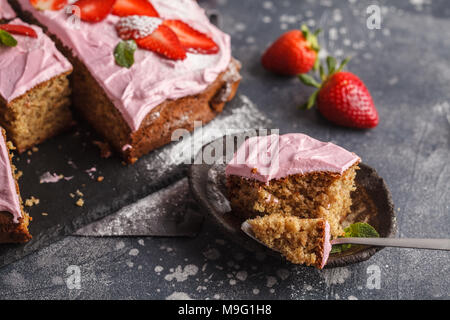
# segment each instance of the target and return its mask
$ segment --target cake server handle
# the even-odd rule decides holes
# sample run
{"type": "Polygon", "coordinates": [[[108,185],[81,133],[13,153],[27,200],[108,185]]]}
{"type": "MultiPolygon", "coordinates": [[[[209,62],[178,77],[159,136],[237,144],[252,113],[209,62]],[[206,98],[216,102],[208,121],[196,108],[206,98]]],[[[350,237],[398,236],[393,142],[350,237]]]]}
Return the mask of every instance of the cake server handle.
{"type": "Polygon", "coordinates": [[[450,251],[450,239],[420,239],[398,238],[339,238],[332,241],[332,245],[341,244],[355,244],[376,246],[391,247],[414,248],[420,249],[443,250],[450,251]]]}

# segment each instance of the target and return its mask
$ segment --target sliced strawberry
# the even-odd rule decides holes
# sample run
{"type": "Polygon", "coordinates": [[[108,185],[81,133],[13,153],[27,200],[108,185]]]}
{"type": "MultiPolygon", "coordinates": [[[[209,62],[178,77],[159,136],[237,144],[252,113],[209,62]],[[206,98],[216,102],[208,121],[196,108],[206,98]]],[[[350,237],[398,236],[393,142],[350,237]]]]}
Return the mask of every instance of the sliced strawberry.
{"type": "Polygon", "coordinates": [[[113,14],[121,17],[133,15],[146,16],[155,17],[159,17],[158,12],[154,8],[152,4],[147,0],[117,0],[113,8],[113,14]]]}
{"type": "Polygon", "coordinates": [[[31,5],[38,10],[52,10],[54,11],[59,10],[66,6],[68,2],[67,0],[30,0],[31,5]]]}
{"type": "Polygon", "coordinates": [[[196,30],[187,24],[180,20],[166,20],[162,23],[166,26],[170,27],[175,33],[178,37],[183,47],[189,52],[195,53],[210,54],[214,54],[218,52],[219,48],[217,44],[207,35],[203,33],[196,30]]]}
{"type": "Polygon", "coordinates": [[[1,29],[10,33],[13,34],[21,35],[30,37],[34,38],[37,38],[37,34],[34,29],[30,27],[22,25],[2,24],[1,23],[0,28],[1,29]]]}
{"type": "Polygon", "coordinates": [[[181,44],[177,36],[171,29],[164,25],[160,25],[152,34],[144,38],[138,39],[136,41],[137,45],[141,48],[149,50],[155,52],[173,60],[184,60],[186,57],[186,53],[184,48],[181,44]]]}
{"type": "Polygon", "coordinates": [[[152,34],[161,24],[163,20],[159,18],[155,17],[141,16],[134,15],[132,16],[122,17],[116,25],[116,29],[119,35],[119,37],[125,40],[143,38],[147,36],[152,34]]]}
{"type": "Polygon", "coordinates": [[[85,21],[92,22],[97,22],[101,21],[107,17],[109,13],[111,13],[113,7],[116,0],[80,0],[73,4],[80,8],[80,18],[85,21]]]}

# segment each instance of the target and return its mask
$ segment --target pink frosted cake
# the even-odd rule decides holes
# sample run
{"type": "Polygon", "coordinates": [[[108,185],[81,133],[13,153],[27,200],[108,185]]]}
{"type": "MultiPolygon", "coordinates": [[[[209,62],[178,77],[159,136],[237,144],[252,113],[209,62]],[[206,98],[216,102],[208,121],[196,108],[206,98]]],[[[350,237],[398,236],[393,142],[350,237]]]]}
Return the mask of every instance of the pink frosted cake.
{"type": "Polygon", "coordinates": [[[12,8],[10,6],[7,0],[0,0],[0,22],[6,20],[10,20],[16,17],[16,15],[12,8]]]}
{"type": "Polygon", "coordinates": [[[9,151],[12,147],[12,143],[7,143],[4,130],[0,127],[0,243],[19,243],[28,241],[31,237],[28,231],[28,225],[31,218],[23,210],[18,186],[15,177],[15,168],[11,162],[12,156],[9,151]]]}
{"type": "Polygon", "coordinates": [[[7,132],[8,138],[12,140],[17,148],[21,152],[55,135],[72,124],[72,118],[69,108],[70,102],[69,97],[70,93],[68,77],[72,70],[72,66],[66,58],[58,51],[50,38],[44,34],[41,28],[27,24],[18,19],[14,19],[6,24],[0,24],[0,31],[8,32],[10,43],[0,46],[0,125],[4,127],[7,132]]]}
{"type": "Polygon", "coordinates": [[[34,0],[15,0],[16,7],[31,19],[45,26],[74,65],[73,84],[73,101],[75,106],[89,123],[130,163],[152,150],[170,142],[173,130],[180,129],[194,130],[194,121],[209,121],[222,111],[225,103],[233,98],[239,83],[239,63],[231,57],[230,37],[211,24],[204,12],[194,0],[157,0],[145,1],[127,0],[107,1],[86,0],[78,1],[69,6],[60,5],[50,10],[38,10],[34,0]]]}
{"type": "Polygon", "coordinates": [[[334,144],[321,142],[303,134],[289,134],[281,136],[275,135],[248,138],[238,150],[226,168],[228,191],[233,212],[245,218],[252,218],[259,215],[278,214],[312,219],[321,218],[326,220],[330,225],[332,237],[336,237],[344,233],[340,222],[348,215],[352,203],[351,192],[356,189],[354,179],[360,158],[354,154],[334,144]]]}

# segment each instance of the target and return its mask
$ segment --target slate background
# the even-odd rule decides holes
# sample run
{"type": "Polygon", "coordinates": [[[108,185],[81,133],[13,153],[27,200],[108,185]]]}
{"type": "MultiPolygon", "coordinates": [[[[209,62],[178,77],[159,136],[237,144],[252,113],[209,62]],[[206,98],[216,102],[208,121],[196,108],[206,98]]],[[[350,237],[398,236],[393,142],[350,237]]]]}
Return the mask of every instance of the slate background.
{"type": "MultiPolygon", "coordinates": [[[[222,28],[232,35],[233,53],[244,65],[240,91],[258,105],[283,132],[303,132],[321,140],[329,140],[355,152],[384,177],[392,192],[398,218],[399,237],[450,237],[449,191],[450,167],[450,32],[450,4],[444,0],[360,1],[351,0],[333,1],[329,0],[305,1],[283,0],[262,1],[256,0],[203,0],[202,5],[219,11],[222,16],[222,28]],[[312,92],[296,80],[274,76],[262,70],[259,61],[263,49],[285,30],[299,26],[302,21],[325,30],[320,39],[326,51],[336,56],[353,56],[348,69],[359,75],[369,87],[380,114],[381,124],[372,131],[357,131],[336,127],[323,120],[316,110],[301,112],[296,109],[312,92]],[[373,3],[380,6],[383,18],[381,30],[368,30],[366,26],[366,8],[373,3]]],[[[15,263],[0,269],[0,298],[5,299],[84,299],[101,298],[140,299],[164,299],[168,297],[186,297],[201,299],[444,299],[450,298],[450,254],[446,252],[397,249],[385,249],[366,262],[346,267],[321,271],[288,265],[268,257],[255,256],[236,247],[219,233],[214,225],[206,222],[200,235],[196,239],[150,238],[111,238],[107,239],[68,237],[15,263]],[[67,269],[72,264],[81,269],[81,289],[69,289],[65,283],[69,276],[67,269]],[[371,289],[366,284],[373,269],[381,271],[381,289],[371,289]],[[172,277],[177,268],[184,270],[186,276],[172,277]],[[187,276],[196,266],[199,270],[193,275],[187,276]]]]}

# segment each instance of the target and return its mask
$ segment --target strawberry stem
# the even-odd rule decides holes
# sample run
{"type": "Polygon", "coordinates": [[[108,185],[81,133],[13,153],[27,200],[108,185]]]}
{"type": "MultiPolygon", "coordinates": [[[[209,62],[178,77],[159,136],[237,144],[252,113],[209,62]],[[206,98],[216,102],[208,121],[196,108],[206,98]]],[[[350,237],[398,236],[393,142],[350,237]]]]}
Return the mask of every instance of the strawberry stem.
{"type": "Polygon", "coordinates": [[[318,90],[316,90],[309,98],[307,102],[308,103],[303,104],[300,108],[304,110],[308,110],[312,108],[315,104],[316,102],[317,96],[319,93],[320,89],[318,90]]]}
{"type": "Polygon", "coordinates": [[[305,85],[312,86],[318,88],[322,87],[321,86],[313,77],[307,74],[301,74],[300,73],[299,78],[305,85]]]}
{"type": "Polygon", "coordinates": [[[328,70],[328,74],[329,76],[332,75],[335,71],[336,66],[337,62],[335,58],[331,56],[328,56],[326,59],[327,66],[328,70]]]}
{"type": "MultiPolygon", "coordinates": [[[[318,89],[310,96],[307,102],[299,107],[304,110],[311,109],[315,105],[317,98],[322,86],[332,75],[341,71],[347,64],[351,58],[349,57],[343,60],[336,70],[337,60],[331,56],[326,57],[326,62],[328,70],[328,74],[325,73],[325,69],[323,65],[319,62],[317,68],[313,71],[319,71],[319,75],[321,82],[317,82],[315,78],[311,75],[306,74],[302,74],[298,76],[302,83],[308,86],[314,87],[318,89]]],[[[317,62],[319,60],[317,57],[317,62]]],[[[303,25],[302,30],[303,32],[303,25]]]]}
{"type": "Polygon", "coordinates": [[[342,71],[342,70],[348,63],[351,59],[351,57],[348,57],[342,61],[341,64],[336,72],[338,72],[342,71]]]}

